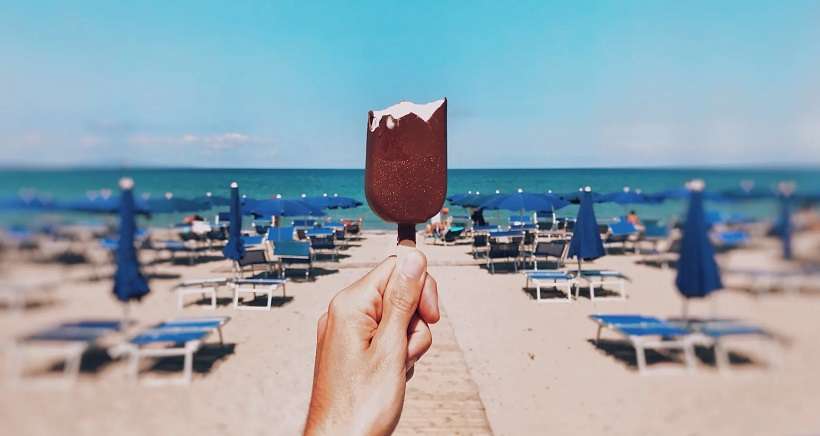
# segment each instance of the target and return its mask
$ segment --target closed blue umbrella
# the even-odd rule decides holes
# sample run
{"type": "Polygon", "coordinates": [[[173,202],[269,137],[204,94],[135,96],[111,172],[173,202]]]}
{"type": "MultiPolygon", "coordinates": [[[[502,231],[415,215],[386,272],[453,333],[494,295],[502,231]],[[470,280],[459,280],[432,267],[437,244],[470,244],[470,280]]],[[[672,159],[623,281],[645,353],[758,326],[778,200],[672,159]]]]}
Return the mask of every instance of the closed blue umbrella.
{"type": "Polygon", "coordinates": [[[132,300],[139,300],[150,291],[146,280],[141,271],[134,243],[136,230],[135,209],[133,194],[133,180],[125,178],[120,181],[121,192],[120,201],[120,215],[119,238],[116,251],[116,272],[114,278],[114,286],[113,291],[117,299],[126,303],[132,300]]]}
{"type": "Polygon", "coordinates": [[[523,214],[524,211],[545,212],[551,212],[566,206],[570,203],[557,196],[547,194],[533,193],[526,193],[519,189],[518,192],[509,194],[498,194],[490,198],[480,205],[481,209],[519,211],[523,214]]]}
{"type": "Polygon", "coordinates": [[[794,192],[795,184],[788,182],[781,182],[778,187],[780,192],[779,198],[780,202],[780,212],[777,224],[777,233],[781,240],[782,246],[782,255],[784,260],[790,260],[793,258],[792,245],[792,237],[791,208],[792,195],[794,192]]]}
{"type": "Polygon", "coordinates": [[[591,260],[603,257],[605,253],[593,207],[593,194],[590,187],[586,187],[584,190],[579,192],[580,207],[579,208],[568,253],[568,257],[576,257],[578,261],[578,269],[580,274],[582,259],[591,260]]]}
{"type": "MultiPolygon", "coordinates": [[[[683,227],[679,258],[677,264],[677,270],[676,285],[680,293],[687,298],[701,298],[722,287],[720,272],[714,256],[714,249],[708,236],[708,225],[705,219],[704,209],[703,182],[698,180],[688,183],[691,193],[689,197],[689,207],[683,227]]],[[[686,305],[684,305],[684,318],[686,315],[686,305]]]]}
{"type": "Polygon", "coordinates": [[[244,256],[245,250],[244,244],[241,235],[242,222],[241,215],[241,209],[238,185],[235,181],[230,186],[231,190],[230,197],[230,213],[229,236],[229,240],[223,249],[223,255],[227,258],[236,261],[240,260],[244,256]]]}

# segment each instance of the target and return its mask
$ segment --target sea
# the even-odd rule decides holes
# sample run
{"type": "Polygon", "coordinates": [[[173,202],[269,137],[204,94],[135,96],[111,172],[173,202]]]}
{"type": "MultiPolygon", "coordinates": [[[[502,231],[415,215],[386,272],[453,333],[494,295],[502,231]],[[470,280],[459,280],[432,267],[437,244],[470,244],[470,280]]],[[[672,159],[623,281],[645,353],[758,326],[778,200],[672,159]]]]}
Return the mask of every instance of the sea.
{"type": "MultiPolygon", "coordinates": [[[[199,197],[207,192],[228,197],[230,182],[237,182],[243,195],[253,198],[268,198],[280,194],[286,198],[298,198],[302,193],[309,196],[326,194],[352,197],[364,201],[364,206],[353,209],[328,211],[330,218],[362,218],[366,229],[392,229],[395,225],[382,221],[367,205],[364,193],[364,169],[218,169],[152,168],[94,169],[77,169],[0,169],[0,198],[17,194],[23,190],[33,191],[59,199],[82,198],[87,192],[108,189],[116,192],[118,180],[125,176],[134,178],[138,194],[148,193],[153,197],[170,192],[179,197],[199,197]]],[[[771,188],[781,181],[795,181],[798,192],[820,192],[820,168],[781,169],[735,168],[618,168],[563,169],[452,169],[448,171],[448,195],[470,191],[483,193],[514,192],[520,189],[526,192],[572,192],[586,186],[603,193],[623,190],[627,187],[645,192],[655,192],[682,187],[686,181],[696,178],[703,179],[710,190],[737,189],[743,181],[752,181],[757,188],[771,188]]],[[[641,217],[670,220],[680,216],[686,206],[684,201],[668,201],[658,205],[638,205],[596,204],[595,209],[599,221],[622,215],[634,209],[641,217]]],[[[0,222],[4,225],[30,225],[42,220],[86,221],[95,222],[112,218],[78,214],[46,215],[5,211],[0,213],[0,222]]],[[[774,202],[714,203],[707,207],[723,212],[738,213],[755,218],[774,218],[777,209],[774,202]]],[[[186,214],[163,214],[145,218],[142,226],[167,227],[180,221],[186,214]]],[[[489,211],[484,215],[490,221],[505,222],[510,212],[489,211]]],[[[575,216],[577,206],[569,206],[556,212],[560,216],[575,216]]],[[[211,219],[219,210],[199,211],[199,215],[211,219]]],[[[449,206],[452,215],[467,214],[461,207],[449,206]]]]}

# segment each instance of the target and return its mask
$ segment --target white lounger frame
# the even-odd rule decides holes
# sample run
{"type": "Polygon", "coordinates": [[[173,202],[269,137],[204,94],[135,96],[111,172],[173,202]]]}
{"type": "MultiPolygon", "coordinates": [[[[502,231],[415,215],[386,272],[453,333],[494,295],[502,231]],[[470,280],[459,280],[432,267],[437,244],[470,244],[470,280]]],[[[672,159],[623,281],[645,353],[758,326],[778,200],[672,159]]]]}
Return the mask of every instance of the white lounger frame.
{"type": "Polygon", "coordinates": [[[560,277],[551,278],[547,277],[533,277],[527,272],[525,272],[527,279],[525,287],[529,289],[531,284],[534,284],[536,288],[536,301],[540,303],[571,303],[573,300],[572,293],[572,289],[576,284],[575,278],[571,277],[564,278],[560,277]],[[567,298],[541,298],[541,286],[548,285],[556,289],[563,288],[567,298]],[[559,282],[563,282],[561,286],[559,288],[559,282]]]}
{"type": "Polygon", "coordinates": [[[182,310],[185,305],[185,297],[189,295],[196,294],[201,295],[202,299],[210,296],[211,300],[210,306],[206,306],[205,309],[216,310],[217,292],[221,286],[227,285],[228,280],[224,278],[207,279],[188,281],[183,282],[176,288],[178,300],[178,310],[182,310]]]}
{"type": "Polygon", "coordinates": [[[64,361],[63,375],[59,378],[46,378],[37,380],[37,384],[52,387],[69,387],[76,383],[80,372],[82,357],[90,346],[91,342],[83,341],[69,341],[63,342],[57,341],[49,342],[23,343],[14,342],[8,345],[7,350],[6,369],[9,382],[14,386],[24,380],[24,373],[26,361],[31,357],[39,359],[58,359],[64,361]]]}
{"type": "MultiPolygon", "coordinates": [[[[580,276],[576,276],[576,280],[584,282],[589,289],[590,296],[590,300],[624,300],[628,298],[626,287],[626,277],[615,271],[611,271],[612,275],[603,275],[585,276],[582,269],[580,276]],[[595,290],[596,286],[602,290],[606,286],[615,286],[618,290],[618,295],[609,297],[595,296],[595,290]]],[[[577,299],[580,287],[576,287],[576,297],[577,299]]]]}
{"type": "Polygon", "coordinates": [[[653,369],[651,370],[647,368],[645,351],[648,349],[656,350],[673,349],[678,349],[683,352],[686,372],[690,373],[694,371],[696,358],[695,357],[693,336],[689,335],[683,336],[673,340],[664,340],[651,336],[642,336],[626,335],[615,326],[596,321],[598,326],[596,336],[596,344],[599,343],[602,330],[607,329],[615,331],[626,338],[631,344],[635,350],[639,373],[642,375],[653,373],[669,373],[662,369],[653,369]]]}
{"type": "MultiPolygon", "coordinates": [[[[198,339],[185,342],[181,347],[167,348],[154,348],[144,347],[128,342],[122,344],[112,349],[110,353],[114,356],[129,355],[128,375],[134,382],[139,381],[140,359],[146,358],[184,356],[183,377],[166,379],[152,378],[144,378],[143,383],[156,386],[167,385],[185,385],[190,384],[192,378],[194,354],[201,348],[202,340],[198,339]]],[[[220,345],[224,344],[222,328],[231,318],[225,318],[218,326],[213,328],[197,328],[179,327],[169,328],[165,330],[176,330],[181,332],[187,330],[200,330],[208,332],[203,339],[210,335],[213,331],[217,331],[220,345]]]]}
{"type": "Polygon", "coordinates": [[[285,280],[273,283],[265,283],[266,280],[261,280],[260,283],[256,283],[252,280],[243,280],[241,281],[232,283],[234,294],[234,308],[240,310],[261,310],[270,311],[271,309],[273,294],[277,289],[281,288],[282,296],[286,298],[285,280]],[[257,293],[265,293],[267,296],[267,302],[266,306],[252,306],[240,304],[240,297],[243,293],[252,295],[255,301],[257,293]]]}

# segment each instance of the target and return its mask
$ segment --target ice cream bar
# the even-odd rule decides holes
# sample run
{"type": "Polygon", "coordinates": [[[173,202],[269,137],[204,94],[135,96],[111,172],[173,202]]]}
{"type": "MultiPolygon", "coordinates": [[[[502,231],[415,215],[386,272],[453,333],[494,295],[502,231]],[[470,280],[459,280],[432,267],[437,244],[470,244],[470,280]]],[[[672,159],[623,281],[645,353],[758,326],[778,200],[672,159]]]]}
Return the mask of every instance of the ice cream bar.
{"type": "Polygon", "coordinates": [[[447,175],[447,100],[443,99],[425,104],[417,104],[404,101],[380,111],[370,111],[368,117],[366,151],[365,192],[370,208],[383,220],[398,224],[399,243],[415,242],[415,224],[424,222],[440,211],[446,195],[447,175]]]}

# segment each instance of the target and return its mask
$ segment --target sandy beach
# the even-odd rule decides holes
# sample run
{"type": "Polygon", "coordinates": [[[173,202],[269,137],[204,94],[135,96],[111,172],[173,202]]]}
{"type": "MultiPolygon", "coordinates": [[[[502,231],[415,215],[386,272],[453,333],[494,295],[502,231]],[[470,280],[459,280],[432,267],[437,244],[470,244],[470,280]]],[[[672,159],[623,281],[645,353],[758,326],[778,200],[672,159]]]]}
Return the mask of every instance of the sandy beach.
{"type": "MultiPolygon", "coordinates": [[[[594,325],[587,316],[594,313],[637,313],[669,317],[680,316],[682,301],[674,287],[674,270],[637,264],[637,255],[609,255],[595,262],[594,267],[618,269],[631,278],[626,301],[590,301],[584,293],[572,304],[538,304],[525,289],[521,273],[489,273],[470,257],[468,245],[441,246],[421,245],[439,285],[443,319],[433,329],[433,348],[417,365],[397,434],[812,434],[819,431],[820,377],[815,369],[820,358],[820,294],[809,289],[797,294],[757,295],[729,288],[690,305],[692,315],[734,317],[758,323],[777,334],[781,359],[776,366],[759,340],[737,345],[730,374],[718,373],[711,352],[699,349],[697,370],[686,374],[681,363],[650,355],[649,364],[664,373],[639,375],[632,349],[611,332],[596,346],[594,325]]],[[[158,262],[145,267],[152,276],[150,295],[130,308],[137,323],[132,332],[178,315],[228,315],[232,320],[224,327],[225,345],[208,344],[197,354],[190,386],[148,386],[127,379],[125,362],[108,358],[102,349],[86,354],[78,383],[67,389],[33,383],[12,387],[5,379],[0,392],[0,416],[7,435],[163,434],[296,434],[302,431],[312,380],[316,322],[333,294],[379,262],[394,244],[394,234],[369,231],[365,239],[344,250],[341,262],[322,262],[316,281],[290,281],[286,298],[275,299],[271,312],[234,310],[229,289],[222,290],[217,311],[204,310],[205,304],[193,304],[178,312],[173,287],[182,280],[229,276],[230,263],[218,259],[194,264],[158,262]]],[[[49,290],[43,302],[20,313],[4,310],[0,319],[3,343],[64,320],[120,317],[123,309],[111,295],[111,279],[89,280],[95,273],[87,266],[62,267],[5,258],[2,273],[10,282],[39,283],[49,290]]],[[[777,252],[769,241],[760,246],[720,255],[721,265],[766,266],[777,252]]],[[[167,359],[156,365],[147,361],[141,378],[178,376],[182,360],[167,359]]],[[[40,381],[60,375],[56,370],[32,366],[26,379],[40,381]]],[[[818,237],[800,237],[801,253],[816,252],[818,237]]],[[[113,345],[119,338],[111,338],[102,345],[113,345]]]]}

